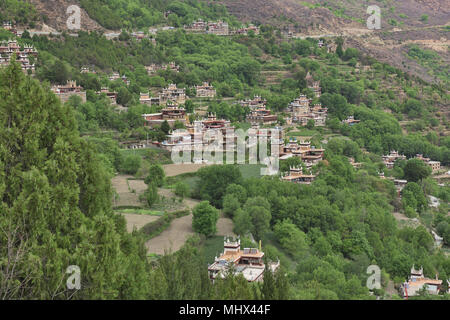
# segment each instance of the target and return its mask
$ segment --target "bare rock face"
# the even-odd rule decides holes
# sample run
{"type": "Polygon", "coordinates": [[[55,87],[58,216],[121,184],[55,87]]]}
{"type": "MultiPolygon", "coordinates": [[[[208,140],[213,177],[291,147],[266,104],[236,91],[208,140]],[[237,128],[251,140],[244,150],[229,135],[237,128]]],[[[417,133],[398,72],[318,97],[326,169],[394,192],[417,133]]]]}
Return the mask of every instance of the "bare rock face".
{"type": "Polygon", "coordinates": [[[67,12],[67,8],[72,5],[77,5],[81,10],[81,17],[80,30],[86,31],[90,30],[103,31],[106,29],[99,25],[96,21],[92,20],[89,16],[81,7],[78,1],[72,0],[29,0],[35,7],[40,14],[47,17],[45,25],[43,24],[39,27],[44,31],[46,31],[41,28],[50,28],[59,31],[69,30],[67,25],[67,21],[71,14],[67,12]]]}
{"type": "Polygon", "coordinates": [[[430,76],[425,68],[407,56],[408,45],[413,44],[436,51],[445,62],[450,60],[447,48],[449,42],[447,33],[442,27],[450,24],[450,0],[397,0],[387,5],[380,2],[347,1],[343,0],[328,1],[327,8],[312,6],[316,4],[323,4],[325,1],[311,0],[250,0],[246,1],[236,0],[221,0],[220,2],[228,8],[229,12],[235,15],[242,21],[271,24],[293,33],[300,37],[314,36],[319,37],[333,37],[342,36],[345,40],[344,47],[354,47],[367,54],[417,76],[427,81],[437,81],[434,77],[430,76]],[[381,30],[370,30],[366,27],[365,22],[369,16],[367,10],[368,4],[375,4],[379,6],[383,13],[381,24],[381,30]],[[427,16],[426,20],[422,19],[423,14],[427,16]]]}
{"type": "MultiPolygon", "coordinates": [[[[437,51],[444,61],[449,61],[448,47],[448,35],[442,27],[450,24],[449,20],[450,12],[450,0],[397,0],[387,5],[380,2],[373,3],[380,6],[383,13],[381,25],[381,30],[370,30],[366,27],[365,22],[369,16],[367,12],[368,3],[361,1],[353,1],[339,0],[327,2],[327,8],[315,5],[321,5],[325,1],[313,0],[222,0],[213,2],[225,5],[230,13],[234,15],[241,21],[273,25],[288,33],[292,33],[299,37],[344,37],[346,46],[353,46],[383,62],[387,62],[403,70],[416,75],[428,81],[433,80],[422,66],[407,57],[407,45],[413,43],[437,51]],[[428,19],[422,19],[422,15],[427,15],[428,19]]],[[[47,17],[37,25],[39,31],[68,31],[67,20],[71,16],[67,12],[67,8],[71,5],[76,5],[80,7],[79,0],[28,0],[34,5],[40,14],[47,17]]],[[[80,29],[86,31],[94,30],[98,31],[111,32],[89,17],[90,16],[81,8],[81,24],[80,29]]],[[[212,0],[201,0],[207,2],[212,0]]]]}
{"type": "MultiPolygon", "coordinates": [[[[372,3],[358,1],[328,1],[328,6],[333,9],[342,10],[345,16],[353,18],[353,20],[335,16],[328,8],[318,7],[313,9],[311,5],[323,3],[323,1],[311,0],[251,0],[246,1],[234,0],[221,0],[220,3],[224,4],[230,12],[242,20],[274,24],[278,26],[283,25],[283,22],[296,24],[301,28],[310,28],[310,26],[320,24],[323,30],[333,31],[337,33],[352,26],[362,25],[359,23],[355,23],[355,20],[365,21],[369,15],[366,12],[367,6],[372,3]],[[310,8],[305,4],[310,3],[310,8]]],[[[397,0],[388,6],[384,6],[378,2],[373,3],[379,5],[383,11],[384,23],[383,29],[392,29],[396,27],[388,24],[388,19],[395,19],[400,21],[406,26],[416,26],[443,25],[448,23],[450,12],[450,0],[397,0]],[[420,17],[424,14],[428,15],[429,18],[426,24],[420,21],[420,17]],[[406,18],[400,18],[399,14],[406,15],[406,18]]]]}
{"type": "Polygon", "coordinates": [[[221,2],[228,8],[230,13],[236,16],[241,20],[245,22],[256,22],[275,25],[280,27],[291,24],[296,24],[302,30],[310,30],[320,25],[322,30],[326,30],[341,23],[328,9],[322,8],[311,9],[301,4],[296,0],[257,0],[247,1],[225,0],[221,2]]]}

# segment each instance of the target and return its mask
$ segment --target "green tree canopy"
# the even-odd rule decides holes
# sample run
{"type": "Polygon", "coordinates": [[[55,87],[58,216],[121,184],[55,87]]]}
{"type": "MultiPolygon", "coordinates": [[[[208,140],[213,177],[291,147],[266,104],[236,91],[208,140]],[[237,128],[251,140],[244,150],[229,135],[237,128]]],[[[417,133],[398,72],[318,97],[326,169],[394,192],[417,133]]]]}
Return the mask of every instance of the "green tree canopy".
{"type": "Polygon", "coordinates": [[[72,298],[85,299],[144,298],[148,290],[145,252],[141,241],[126,233],[124,219],[111,211],[111,188],[109,178],[90,143],[79,137],[73,112],[69,107],[61,105],[57,97],[46,88],[42,88],[37,81],[25,76],[17,63],[13,62],[9,67],[0,70],[0,185],[0,257],[0,295],[7,298],[34,298],[45,299],[72,298]],[[71,265],[80,266],[82,288],[75,293],[60,284],[67,282],[66,268],[71,265]],[[13,269],[6,266],[15,264],[13,269]]]}
{"type": "Polygon", "coordinates": [[[193,210],[193,217],[192,224],[194,231],[205,235],[206,236],[213,236],[216,232],[216,227],[217,221],[219,217],[219,214],[217,209],[210,205],[208,201],[203,201],[195,206],[193,210]]]}
{"type": "Polygon", "coordinates": [[[417,182],[427,177],[431,174],[431,168],[430,168],[422,161],[418,159],[412,159],[408,160],[403,170],[404,172],[404,178],[409,181],[413,182],[417,182]]]}

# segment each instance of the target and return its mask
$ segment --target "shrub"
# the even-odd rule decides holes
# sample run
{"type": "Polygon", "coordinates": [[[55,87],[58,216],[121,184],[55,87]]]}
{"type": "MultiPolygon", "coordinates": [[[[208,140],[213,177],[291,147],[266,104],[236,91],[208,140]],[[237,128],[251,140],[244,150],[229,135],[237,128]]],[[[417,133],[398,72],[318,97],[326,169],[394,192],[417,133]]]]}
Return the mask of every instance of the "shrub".
{"type": "Polygon", "coordinates": [[[214,235],[216,232],[216,227],[217,221],[219,217],[219,214],[217,209],[210,205],[208,201],[203,201],[193,208],[193,219],[192,224],[194,231],[195,231],[208,237],[214,235]]]}
{"type": "Polygon", "coordinates": [[[188,196],[189,192],[189,187],[185,182],[179,181],[181,182],[176,183],[174,193],[182,198],[188,196]]]}
{"type": "Polygon", "coordinates": [[[136,174],[136,173],[139,169],[141,165],[142,160],[140,156],[136,155],[128,155],[123,158],[120,169],[121,172],[127,174],[136,174]]]}

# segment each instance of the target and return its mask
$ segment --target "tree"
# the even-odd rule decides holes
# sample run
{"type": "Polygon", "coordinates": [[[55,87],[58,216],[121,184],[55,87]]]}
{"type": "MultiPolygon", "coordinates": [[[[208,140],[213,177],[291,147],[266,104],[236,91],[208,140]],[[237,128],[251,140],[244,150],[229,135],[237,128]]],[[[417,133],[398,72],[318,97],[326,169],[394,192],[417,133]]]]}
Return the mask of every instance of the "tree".
{"type": "Polygon", "coordinates": [[[174,193],[182,198],[186,197],[189,193],[189,187],[185,182],[181,181],[180,181],[175,184],[175,189],[174,193]]]}
{"type": "Polygon", "coordinates": [[[161,125],[161,129],[166,135],[169,134],[169,133],[171,129],[171,128],[168,122],[166,121],[168,120],[164,120],[164,121],[161,125]]]}
{"type": "Polygon", "coordinates": [[[450,224],[446,221],[441,221],[436,227],[437,233],[442,237],[443,237],[444,242],[448,245],[450,242],[450,224]]]}
{"type": "Polygon", "coordinates": [[[118,92],[117,97],[117,103],[121,105],[126,107],[129,106],[132,101],[133,97],[129,90],[127,88],[123,87],[121,87],[118,92]]]}
{"type": "Polygon", "coordinates": [[[303,163],[300,157],[292,157],[285,160],[281,160],[280,167],[280,171],[283,172],[289,172],[291,167],[303,167],[303,163]]]}
{"type": "Polygon", "coordinates": [[[354,58],[358,58],[359,56],[359,51],[357,49],[353,48],[347,48],[344,53],[343,58],[345,60],[349,60],[354,58]]]}
{"type": "Polygon", "coordinates": [[[404,178],[410,182],[417,182],[428,177],[431,173],[431,168],[424,164],[424,162],[418,159],[411,159],[409,160],[408,160],[403,170],[404,172],[404,178]]]}
{"type": "Polygon", "coordinates": [[[193,113],[194,111],[194,102],[193,104],[192,100],[187,100],[185,103],[185,108],[187,113],[193,113]]]}
{"type": "Polygon", "coordinates": [[[202,168],[196,173],[200,178],[196,185],[195,193],[200,199],[209,200],[215,207],[222,208],[222,199],[229,184],[240,184],[242,181],[242,176],[238,167],[234,165],[213,165],[202,168]]]}
{"type": "Polygon", "coordinates": [[[268,261],[265,258],[265,268],[263,274],[263,282],[261,290],[262,298],[265,300],[271,300],[275,299],[276,295],[276,291],[277,291],[275,279],[273,272],[270,270],[268,261]]]}
{"type": "Polygon", "coordinates": [[[236,184],[230,184],[226,189],[226,194],[229,195],[233,195],[239,200],[240,204],[244,204],[247,199],[247,191],[242,185],[236,184]]]}
{"type": "Polygon", "coordinates": [[[412,208],[420,213],[424,211],[427,208],[428,204],[426,197],[421,187],[417,183],[413,182],[409,182],[402,190],[402,201],[404,205],[405,211],[408,206],[412,208]]]}
{"type": "Polygon", "coordinates": [[[142,160],[140,156],[138,155],[129,154],[123,158],[123,160],[121,164],[121,172],[128,174],[136,174],[139,169],[141,165],[142,160]]]}
{"type": "Polygon", "coordinates": [[[344,54],[343,49],[343,43],[344,41],[342,37],[338,37],[335,41],[335,42],[337,45],[336,50],[336,54],[341,58],[343,55],[344,54]]]}
{"type": "Polygon", "coordinates": [[[44,75],[45,79],[48,79],[51,83],[60,84],[66,84],[66,83],[70,76],[69,70],[65,63],[59,60],[55,60],[52,65],[48,68],[44,66],[44,75]]]}
{"type": "Polygon", "coordinates": [[[149,207],[151,207],[157,202],[159,198],[157,185],[153,182],[151,182],[148,186],[147,190],[145,194],[146,200],[149,207]]]}
{"type": "Polygon", "coordinates": [[[310,129],[314,129],[315,123],[316,122],[312,119],[309,119],[306,125],[306,128],[312,130],[310,129]]]}
{"type": "Polygon", "coordinates": [[[235,213],[240,207],[240,203],[237,197],[233,194],[226,194],[223,200],[223,212],[228,216],[231,218],[233,217],[235,213]]]}
{"type": "Polygon", "coordinates": [[[252,225],[250,230],[257,241],[259,240],[266,234],[270,227],[270,221],[272,217],[271,215],[269,202],[265,198],[261,197],[254,197],[247,200],[244,206],[243,210],[246,211],[251,218],[252,225]]]}
{"type": "Polygon", "coordinates": [[[174,124],[174,127],[172,127],[176,130],[177,129],[185,129],[185,125],[183,124],[184,123],[178,120],[176,120],[174,124]]]}
{"type": "Polygon", "coordinates": [[[193,217],[192,224],[194,231],[202,234],[208,237],[214,235],[216,232],[216,226],[219,216],[218,210],[210,205],[208,201],[203,201],[194,207],[193,212],[193,217]]]}
{"type": "Polygon", "coordinates": [[[0,70],[0,166],[3,173],[0,177],[0,234],[0,296],[9,299],[101,299],[146,298],[148,290],[147,265],[144,244],[142,240],[126,232],[126,224],[124,218],[114,214],[111,207],[111,187],[109,177],[96,154],[95,147],[78,134],[73,111],[70,107],[62,105],[54,95],[35,80],[24,75],[19,65],[14,62],[9,66],[0,70]],[[69,265],[78,265],[82,276],[82,288],[76,291],[68,290],[64,284],[68,276],[64,272],[69,265]]]}
{"type": "Polygon", "coordinates": [[[147,184],[151,184],[149,183],[154,182],[158,187],[162,187],[164,183],[165,175],[165,173],[163,167],[159,164],[154,164],[150,166],[148,175],[145,179],[144,182],[147,184]]]}
{"type": "Polygon", "coordinates": [[[408,116],[412,118],[416,118],[420,116],[422,114],[423,108],[422,103],[419,101],[415,99],[408,99],[405,104],[404,108],[404,112],[408,114],[408,116]]]}
{"type": "Polygon", "coordinates": [[[305,251],[308,247],[306,241],[306,235],[293,224],[289,219],[286,219],[281,222],[278,222],[274,227],[274,232],[277,238],[281,245],[287,252],[293,256],[297,256],[305,251]]]}
{"type": "Polygon", "coordinates": [[[339,94],[335,94],[325,93],[320,97],[320,101],[322,105],[327,107],[329,109],[329,113],[337,117],[341,120],[345,119],[350,113],[349,104],[348,106],[347,100],[346,98],[339,94]]]}
{"type": "Polygon", "coordinates": [[[236,234],[245,236],[246,234],[252,230],[252,220],[248,212],[245,211],[241,209],[239,209],[235,212],[233,220],[234,224],[234,231],[236,234]]]}

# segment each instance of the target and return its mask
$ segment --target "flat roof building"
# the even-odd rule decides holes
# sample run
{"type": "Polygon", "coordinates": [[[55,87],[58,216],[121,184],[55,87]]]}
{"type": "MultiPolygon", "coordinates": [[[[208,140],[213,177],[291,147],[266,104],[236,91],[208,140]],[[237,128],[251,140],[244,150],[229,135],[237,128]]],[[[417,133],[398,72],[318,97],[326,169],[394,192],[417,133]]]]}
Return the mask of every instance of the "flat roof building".
{"type": "MultiPolygon", "coordinates": [[[[264,254],[261,250],[261,245],[259,249],[255,248],[245,248],[241,251],[240,244],[240,238],[234,239],[226,237],[224,239],[224,252],[218,257],[216,257],[214,262],[208,266],[208,273],[211,280],[221,279],[225,278],[228,273],[233,270],[235,274],[242,274],[245,279],[249,282],[256,282],[263,281],[263,276],[265,268],[265,265],[263,261],[264,254]]],[[[268,266],[270,271],[275,272],[277,271],[280,265],[279,261],[275,262],[270,262],[268,266]]]]}

